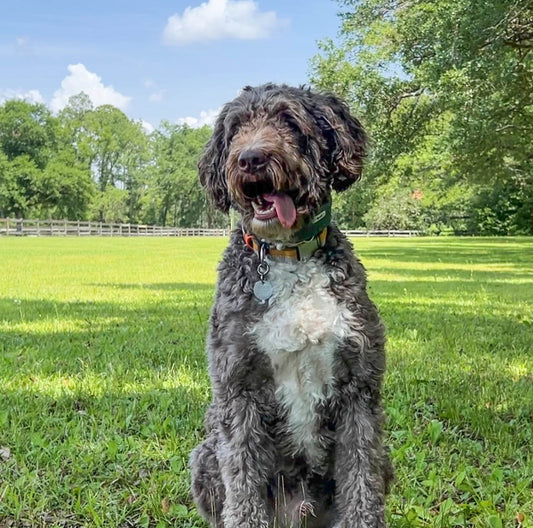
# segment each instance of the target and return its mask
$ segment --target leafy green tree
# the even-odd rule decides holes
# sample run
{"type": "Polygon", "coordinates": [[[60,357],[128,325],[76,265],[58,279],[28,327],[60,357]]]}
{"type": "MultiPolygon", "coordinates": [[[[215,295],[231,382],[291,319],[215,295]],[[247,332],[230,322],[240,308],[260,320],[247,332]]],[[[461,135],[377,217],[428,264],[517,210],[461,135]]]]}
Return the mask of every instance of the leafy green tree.
{"type": "Polygon", "coordinates": [[[5,217],[25,217],[38,202],[38,182],[41,172],[32,159],[26,155],[20,155],[10,161],[5,154],[0,152],[0,216],[5,217]]]}
{"type": "Polygon", "coordinates": [[[108,185],[113,185],[120,183],[126,185],[131,175],[131,169],[137,167],[146,160],[145,154],[147,145],[147,141],[140,124],[132,122],[122,111],[110,105],[103,105],[87,113],[84,117],[84,126],[86,133],[86,139],[89,143],[91,155],[90,164],[100,190],[104,191],[108,185]]]}
{"type": "Polygon", "coordinates": [[[102,220],[114,215],[107,205],[116,201],[117,195],[121,196],[118,216],[122,221],[137,222],[141,211],[143,194],[146,186],[145,179],[149,164],[149,143],[140,123],[132,121],[120,110],[110,105],[104,105],[94,109],[89,98],[83,92],[71,98],[59,116],[63,129],[63,139],[67,147],[73,148],[79,166],[90,170],[98,192],[96,202],[102,206],[101,210],[91,207],[92,217],[102,220]],[[120,193],[112,191],[106,193],[108,187],[115,187],[126,192],[120,193]],[[122,207],[124,196],[126,207],[125,215],[122,207]]]}
{"type": "Polygon", "coordinates": [[[128,193],[124,189],[120,189],[109,184],[104,191],[97,191],[90,213],[91,218],[104,222],[111,223],[129,223],[128,214],[128,193]]]}
{"type": "Polygon", "coordinates": [[[413,230],[420,229],[422,222],[422,211],[416,196],[401,189],[396,189],[391,192],[380,193],[374,202],[371,209],[365,214],[365,223],[370,229],[377,230],[413,230]]]}
{"type": "Polygon", "coordinates": [[[86,219],[95,191],[90,172],[76,161],[74,153],[68,150],[64,150],[55,156],[41,173],[37,181],[37,199],[36,216],[43,217],[77,220],[86,219]]]}
{"type": "Polygon", "coordinates": [[[90,168],[94,156],[92,151],[90,138],[91,133],[88,127],[89,116],[94,110],[93,105],[88,95],[84,91],[78,94],[70,97],[66,106],[59,112],[58,117],[61,126],[59,138],[60,137],[61,148],[70,148],[74,149],[77,162],[90,168]]]}
{"type": "Polygon", "coordinates": [[[56,146],[56,140],[58,123],[44,104],[32,104],[22,100],[8,100],[0,108],[0,148],[9,160],[14,160],[16,157],[26,155],[41,169],[45,167],[56,146]]]}
{"type": "MultiPolygon", "coordinates": [[[[385,0],[339,0],[343,9],[340,46],[328,40],[322,44],[322,54],[313,59],[313,81],[317,86],[335,91],[346,98],[363,119],[372,139],[372,150],[366,175],[375,189],[393,182],[409,191],[422,190],[426,198],[421,205],[434,208],[433,216],[443,221],[462,216],[472,230],[479,232],[532,232],[527,216],[531,209],[527,197],[533,194],[531,143],[533,127],[532,55],[533,41],[533,9],[531,3],[518,0],[502,0],[486,3],[469,0],[416,0],[409,2],[385,0]],[[508,220],[492,231],[480,227],[475,218],[481,201],[489,199],[491,188],[504,187],[510,199],[504,201],[509,207],[505,212],[508,220]],[[469,201],[466,205],[463,192],[468,189],[469,201]]],[[[508,207],[495,202],[487,207],[508,207]]]]}
{"type": "Polygon", "coordinates": [[[198,182],[197,171],[197,162],[204,146],[212,132],[209,127],[194,129],[184,125],[179,125],[163,122],[160,129],[152,134],[152,157],[154,161],[153,171],[148,182],[149,186],[146,198],[146,219],[164,225],[172,225],[186,227],[227,225],[228,221],[225,216],[215,211],[209,204],[205,193],[198,182]]]}

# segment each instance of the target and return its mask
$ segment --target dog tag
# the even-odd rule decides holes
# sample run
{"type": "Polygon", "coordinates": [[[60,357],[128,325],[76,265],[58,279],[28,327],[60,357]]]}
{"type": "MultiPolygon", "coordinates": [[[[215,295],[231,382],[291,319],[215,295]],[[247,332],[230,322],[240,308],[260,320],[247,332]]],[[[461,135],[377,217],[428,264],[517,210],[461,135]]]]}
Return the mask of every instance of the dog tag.
{"type": "Polygon", "coordinates": [[[271,283],[267,281],[256,281],[253,288],[254,296],[261,302],[259,303],[264,304],[267,300],[271,298],[273,294],[273,288],[271,283]]]}

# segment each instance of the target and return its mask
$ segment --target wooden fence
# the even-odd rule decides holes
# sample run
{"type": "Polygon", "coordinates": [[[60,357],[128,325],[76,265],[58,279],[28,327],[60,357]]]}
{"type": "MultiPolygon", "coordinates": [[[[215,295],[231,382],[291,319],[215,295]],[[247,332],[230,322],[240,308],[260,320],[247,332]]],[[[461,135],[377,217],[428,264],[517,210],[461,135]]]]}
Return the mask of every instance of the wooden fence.
{"type": "Polygon", "coordinates": [[[420,231],[412,230],[341,230],[345,235],[349,237],[365,237],[372,236],[395,237],[410,237],[422,235],[420,231]]]}
{"type": "Polygon", "coordinates": [[[229,236],[229,229],[176,228],[175,227],[101,222],[89,221],[45,220],[17,219],[0,219],[0,235],[19,236],[229,236]]]}
{"type": "MultiPolygon", "coordinates": [[[[160,226],[82,221],[51,220],[14,219],[6,218],[0,220],[0,236],[140,236],[220,236],[225,237],[229,236],[230,229],[181,228],[160,226]]],[[[378,231],[344,230],[345,234],[350,237],[371,236],[406,237],[416,236],[421,233],[417,231],[406,231],[382,230],[378,231]]]]}

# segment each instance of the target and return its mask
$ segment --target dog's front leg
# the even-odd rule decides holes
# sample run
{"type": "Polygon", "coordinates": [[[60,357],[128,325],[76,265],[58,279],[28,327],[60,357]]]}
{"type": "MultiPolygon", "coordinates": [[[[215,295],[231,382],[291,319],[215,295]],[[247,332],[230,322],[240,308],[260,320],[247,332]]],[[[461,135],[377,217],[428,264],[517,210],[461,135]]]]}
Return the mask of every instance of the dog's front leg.
{"type": "Polygon", "coordinates": [[[351,395],[347,394],[343,408],[338,418],[335,460],[336,501],[338,516],[335,528],[385,528],[385,484],[384,468],[387,458],[383,451],[381,440],[382,415],[379,399],[370,394],[359,393],[351,395]]]}
{"type": "Polygon", "coordinates": [[[268,528],[270,524],[266,508],[265,498],[269,476],[273,474],[274,456],[271,442],[263,421],[257,392],[231,398],[223,409],[222,424],[223,422],[220,455],[221,472],[225,488],[226,497],[223,509],[224,528],[268,528]]]}

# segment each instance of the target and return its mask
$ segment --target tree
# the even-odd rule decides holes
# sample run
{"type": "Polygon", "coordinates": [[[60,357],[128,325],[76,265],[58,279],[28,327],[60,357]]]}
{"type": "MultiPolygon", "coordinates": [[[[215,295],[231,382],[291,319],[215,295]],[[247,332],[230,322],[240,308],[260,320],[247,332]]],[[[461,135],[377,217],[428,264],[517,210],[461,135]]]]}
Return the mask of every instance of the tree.
{"type": "MultiPolygon", "coordinates": [[[[533,12],[531,3],[517,0],[501,0],[485,3],[468,0],[344,0],[340,47],[329,41],[322,43],[322,54],[313,60],[313,81],[317,86],[335,91],[347,98],[366,124],[372,139],[372,154],[369,160],[367,175],[376,189],[392,180],[411,191],[421,188],[425,196],[434,198],[432,205],[442,207],[435,216],[467,216],[474,219],[479,198],[490,194],[489,190],[505,181],[504,191],[515,198],[509,201],[507,232],[511,229],[533,232],[530,222],[523,223],[531,209],[527,199],[533,193],[531,143],[533,127],[532,55],[533,41],[533,12]],[[458,189],[469,189],[470,200],[466,207],[458,189]]],[[[470,229],[479,229],[469,221],[470,229]]]]}
{"type": "Polygon", "coordinates": [[[145,186],[145,178],[149,163],[148,139],[144,133],[141,124],[131,120],[120,110],[110,105],[104,105],[94,109],[88,97],[83,92],[70,98],[68,104],[59,116],[64,131],[63,138],[65,143],[74,150],[79,166],[90,170],[99,193],[97,202],[103,207],[99,210],[91,209],[94,217],[102,221],[111,214],[108,203],[116,203],[116,198],[120,193],[121,199],[125,197],[126,211],[125,215],[121,204],[119,216],[125,221],[135,222],[139,218],[145,186]],[[126,193],[106,192],[109,187],[117,187],[126,193]]]}
{"type": "Polygon", "coordinates": [[[58,118],[61,125],[60,140],[61,148],[73,148],[75,153],[77,162],[89,168],[92,162],[93,156],[90,139],[91,134],[88,128],[89,115],[94,111],[93,105],[88,95],[84,91],[78,94],[70,97],[66,106],[58,113],[58,118]]]}
{"type": "Polygon", "coordinates": [[[146,214],[148,219],[163,225],[171,224],[176,226],[191,227],[206,225],[210,227],[227,225],[227,219],[221,214],[215,211],[209,204],[205,193],[198,182],[197,171],[197,162],[204,146],[213,131],[208,127],[194,129],[184,125],[179,125],[163,122],[161,128],[153,134],[152,143],[152,157],[154,161],[154,165],[146,198],[146,214]]]}
{"type": "Polygon", "coordinates": [[[28,103],[24,101],[12,100],[0,107],[0,145],[3,152],[0,164],[0,214],[18,216],[53,217],[78,219],[85,217],[92,195],[93,188],[89,170],[85,170],[76,157],[74,136],[69,136],[64,126],[64,121],[53,116],[44,105],[28,103]]]}
{"type": "Polygon", "coordinates": [[[40,171],[33,160],[28,155],[21,155],[10,161],[4,153],[0,152],[0,216],[24,217],[35,205],[38,201],[38,182],[40,171]]]}
{"type": "Polygon", "coordinates": [[[145,160],[147,141],[140,125],[129,120],[123,112],[110,105],[103,105],[87,113],[84,117],[84,126],[86,133],[86,140],[90,147],[91,156],[90,160],[94,178],[102,192],[109,185],[114,185],[118,183],[127,184],[132,168],[137,167],[145,160]]]}
{"type": "Polygon", "coordinates": [[[128,192],[111,185],[110,185],[103,191],[97,191],[96,196],[92,204],[91,217],[96,218],[103,222],[124,223],[128,221],[128,192]]]}
{"type": "Polygon", "coordinates": [[[56,139],[58,123],[44,104],[32,104],[22,100],[8,100],[0,108],[0,148],[10,161],[17,157],[25,155],[32,160],[38,168],[44,168],[56,146],[56,139]]]}
{"type": "Polygon", "coordinates": [[[35,214],[40,217],[77,220],[85,219],[94,196],[94,187],[89,170],[85,168],[78,163],[72,150],[64,150],[56,155],[48,164],[39,176],[37,183],[37,205],[35,214]]]}
{"type": "Polygon", "coordinates": [[[377,230],[413,230],[420,229],[421,225],[421,208],[415,193],[411,194],[402,189],[394,189],[394,190],[380,194],[374,202],[372,207],[365,215],[365,223],[370,229],[377,230]]]}

